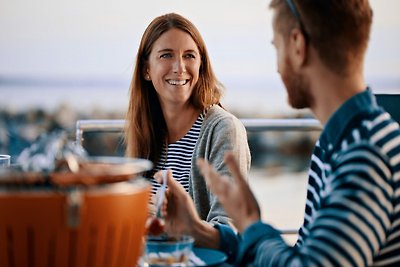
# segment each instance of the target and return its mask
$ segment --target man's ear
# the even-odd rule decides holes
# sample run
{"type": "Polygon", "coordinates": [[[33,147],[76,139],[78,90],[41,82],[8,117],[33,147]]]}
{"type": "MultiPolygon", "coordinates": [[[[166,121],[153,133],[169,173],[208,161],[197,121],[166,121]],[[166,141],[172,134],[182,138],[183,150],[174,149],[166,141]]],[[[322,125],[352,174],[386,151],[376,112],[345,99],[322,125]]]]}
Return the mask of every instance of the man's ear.
{"type": "Polygon", "coordinates": [[[291,31],[290,36],[292,62],[294,65],[294,67],[300,67],[304,65],[306,63],[307,59],[307,46],[305,37],[301,30],[299,28],[295,28],[291,31]]]}

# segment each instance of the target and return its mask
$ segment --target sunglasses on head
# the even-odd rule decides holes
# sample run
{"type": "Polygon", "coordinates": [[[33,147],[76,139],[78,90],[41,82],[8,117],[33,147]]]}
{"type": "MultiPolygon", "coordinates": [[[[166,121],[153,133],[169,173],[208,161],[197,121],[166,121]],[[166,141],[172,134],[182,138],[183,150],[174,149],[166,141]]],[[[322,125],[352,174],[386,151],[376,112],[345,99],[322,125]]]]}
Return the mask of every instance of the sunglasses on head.
{"type": "Polygon", "coordinates": [[[308,40],[308,35],[305,29],[304,25],[302,21],[301,16],[296,6],[292,0],[285,0],[291,11],[293,15],[294,15],[300,26],[300,28],[307,40],[308,40]]]}

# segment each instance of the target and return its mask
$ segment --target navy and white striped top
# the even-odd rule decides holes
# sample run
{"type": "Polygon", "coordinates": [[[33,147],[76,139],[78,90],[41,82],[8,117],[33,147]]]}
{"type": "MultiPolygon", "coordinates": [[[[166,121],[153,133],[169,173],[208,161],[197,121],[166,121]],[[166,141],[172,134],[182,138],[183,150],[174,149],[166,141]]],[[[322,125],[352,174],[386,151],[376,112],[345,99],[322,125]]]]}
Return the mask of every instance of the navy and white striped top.
{"type": "MultiPolygon", "coordinates": [[[[288,246],[281,237],[279,232],[268,224],[257,222],[246,229],[242,234],[240,249],[241,266],[247,265],[262,266],[400,266],[400,133],[399,124],[391,119],[388,113],[379,108],[369,89],[347,100],[330,119],[324,129],[313,153],[309,173],[309,179],[304,222],[299,233],[299,239],[294,247],[288,246]]],[[[230,236],[229,231],[224,238],[230,236]]]]}
{"type": "MultiPolygon", "coordinates": [[[[160,159],[156,165],[154,169],[154,173],[160,170],[167,169],[171,169],[173,176],[176,180],[182,184],[186,191],[189,191],[189,182],[190,174],[192,167],[192,159],[195,146],[199,137],[201,128],[205,116],[202,112],[199,116],[186,135],[176,142],[167,145],[164,143],[160,159]]],[[[151,177],[152,187],[152,194],[155,194],[161,185],[151,177]]]]}
{"type": "Polygon", "coordinates": [[[312,253],[308,255],[310,263],[325,266],[331,265],[340,266],[350,266],[393,265],[400,266],[400,134],[399,125],[390,119],[389,114],[377,109],[373,100],[368,91],[347,102],[342,109],[348,112],[339,113],[329,121],[326,128],[315,148],[312,158],[306,204],[304,223],[301,229],[297,246],[301,252],[305,246],[309,252],[315,251],[320,253],[312,253]],[[356,112],[363,109],[368,109],[363,112],[356,112]],[[340,115],[351,117],[345,118],[340,115]]]}

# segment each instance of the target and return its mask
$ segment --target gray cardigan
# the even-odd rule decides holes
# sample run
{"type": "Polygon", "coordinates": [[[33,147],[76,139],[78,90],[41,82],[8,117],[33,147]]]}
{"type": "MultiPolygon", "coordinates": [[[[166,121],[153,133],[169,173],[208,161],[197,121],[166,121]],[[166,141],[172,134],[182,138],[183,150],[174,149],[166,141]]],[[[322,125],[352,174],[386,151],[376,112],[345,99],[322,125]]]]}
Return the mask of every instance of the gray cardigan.
{"type": "Polygon", "coordinates": [[[250,167],[251,156],[247,140],[247,135],[246,130],[241,122],[233,115],[216,105],[208,109],[200,131],[200,135],[195,147],[192,162],[192,167],[191,176],[189,179],[189,192],[194,202],[196,208],[201,218],[206,221],[212,223],[228,223],[228,218],[217,199],[207,188],[204,178],[200,173],[196,163],[196,158],[204,158],[210,162],[220,175],[230,175],[228,168],[224,162],[224,155],[226,151],[232,151],[235,155],[238,161],[241,172],[247,178],[250,167]]]}

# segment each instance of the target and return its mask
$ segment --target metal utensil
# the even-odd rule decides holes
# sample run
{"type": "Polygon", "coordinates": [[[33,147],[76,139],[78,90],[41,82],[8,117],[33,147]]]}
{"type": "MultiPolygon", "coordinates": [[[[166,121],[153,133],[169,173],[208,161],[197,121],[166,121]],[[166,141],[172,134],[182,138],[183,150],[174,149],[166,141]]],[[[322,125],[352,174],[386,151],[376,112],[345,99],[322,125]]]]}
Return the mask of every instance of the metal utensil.
{"type": "Polygon", "coordinates": [[[162,180],[163,178],[162,184],[159,191],[158,196],[156,208],[156,217],[161,218],[162,218],[161,210],[165,195],[166,188],[167,184],[167,170],[163,170],[162,173],[162,180]]]}

